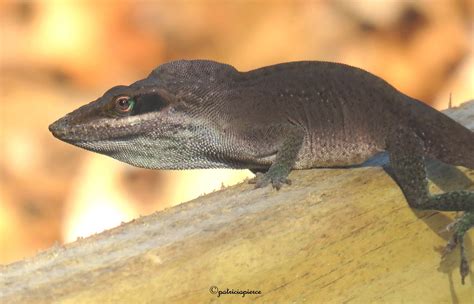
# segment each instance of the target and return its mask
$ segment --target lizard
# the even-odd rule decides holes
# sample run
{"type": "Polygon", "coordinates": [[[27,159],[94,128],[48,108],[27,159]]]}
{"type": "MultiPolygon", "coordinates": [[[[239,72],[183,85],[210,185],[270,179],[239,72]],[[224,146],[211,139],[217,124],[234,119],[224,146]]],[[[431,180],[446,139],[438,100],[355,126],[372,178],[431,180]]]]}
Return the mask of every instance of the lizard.
{"type": "Polygon", "coordinates": [[[288,177],[291,170],[324,167],[345,167],[362,163],[381,151],[388,153],[393,177],[401,189],[410,207],[423,210],[465,211],[451,226],[454,232],[445,249],[445,255],[459,245],[461,254],[460,270],[463,284],[470,268],[464,246],[464,235],[474,224],[474,192],[462,190],[435,194],[429,192],[424,159],[433,158],[448,164],[474,169],[474,133],[435,109],[399,91],[384,80],[362,69],[339,63],[319,61],[307,61],[283,63],[242,72],[230,65],[208,60],[177,60],[160,65],[145,78],[131,84],[112,87],[96,100],[77,109],[50,125],[49,129],[55,137],[73,145],[109,156],[134,166],[151,169],[240,168],[250,169],[257,174],[253,181],[257,189],[271,184],[276,190],[291,182],[288,177]]]}

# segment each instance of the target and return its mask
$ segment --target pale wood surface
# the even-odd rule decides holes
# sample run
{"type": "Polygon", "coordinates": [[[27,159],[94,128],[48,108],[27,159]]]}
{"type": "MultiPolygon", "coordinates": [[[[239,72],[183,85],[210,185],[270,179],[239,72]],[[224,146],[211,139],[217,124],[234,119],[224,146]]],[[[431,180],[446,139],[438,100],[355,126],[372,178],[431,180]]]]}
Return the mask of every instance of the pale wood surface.
{"type": "MultiPolygon", "coordinates": [[[[453,217],[453,213],[419,212],[410,209],[396,183],[379,166],[347,169],[327,169],[298,171],[291,174],[293,185],[277,192],[269,188],[254,190],[252,186],[244,183],[139,219],[103,233],[63,246],[52,248],[30,259],[0,267],[0,303],[239,303],[243,302],[278,303],[474,303],[474,291],[472,275],[467,278],[465,286],[460,283],[458,250],[441,263],[440,252],[450,233],[440,233],[453,217]],[[212,285],[222,289],[260,290],[262,295],[223,295],[219,298],[208,291],[212,285]]],[[[474,170],[461,169],[464,173],[438,165],[430,165],[435,185],[433,189],[473,189],[474,170]]],[[[448,111],[466,125],[474,122],[474,100],[463,108],[448,111]]],[[[466,244],[472,267],[474,255],[471,232],[466,244]]]]}

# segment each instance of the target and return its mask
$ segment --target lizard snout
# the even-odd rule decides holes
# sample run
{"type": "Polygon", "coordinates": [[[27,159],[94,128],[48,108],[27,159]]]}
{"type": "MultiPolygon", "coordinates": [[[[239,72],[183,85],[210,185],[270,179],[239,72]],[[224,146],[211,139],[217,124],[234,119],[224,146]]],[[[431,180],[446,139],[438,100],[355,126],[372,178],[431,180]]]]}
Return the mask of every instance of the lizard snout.
{"type": "Polygon", "coordinates": [[[49,125],[48,129],[53,135],[54,136],[59,139],[64,139],[64,138],[66,135],[68,129],[68,125],[69,125],[67,120],[66,117],[62,117],[64,118],[61,118],[49,125]]]}

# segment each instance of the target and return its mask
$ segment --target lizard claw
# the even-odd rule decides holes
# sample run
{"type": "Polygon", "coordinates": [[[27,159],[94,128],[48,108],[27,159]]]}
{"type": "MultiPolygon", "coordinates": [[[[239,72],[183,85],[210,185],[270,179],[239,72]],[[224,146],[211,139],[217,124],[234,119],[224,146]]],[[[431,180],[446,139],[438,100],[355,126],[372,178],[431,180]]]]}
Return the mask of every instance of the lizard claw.
{"type": "Polygon", "coordinates": [[[258,172],[255,177],[255,178],[249,181],[249,183],[254,184],[255,184],[255,188],[262,188],[267,186],[271,183],[273,187],[274,188],[278,190],[285,184],[291,185],[291,180],[286,177],[278,176],[271,176],[268,172],[265,174],[258,172]]]}

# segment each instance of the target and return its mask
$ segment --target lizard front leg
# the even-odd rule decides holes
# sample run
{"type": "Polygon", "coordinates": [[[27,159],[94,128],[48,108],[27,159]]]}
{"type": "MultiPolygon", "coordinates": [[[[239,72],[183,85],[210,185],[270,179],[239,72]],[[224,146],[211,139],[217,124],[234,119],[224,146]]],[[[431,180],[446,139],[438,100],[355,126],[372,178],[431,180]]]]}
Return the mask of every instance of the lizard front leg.
{"type": "Polygon", "coordinates": [[[391,166],[396,179],[404,194],[409,204],[412,208],[424,210],[455,211],[465,211],[461,218],[456,221],[452,226],[454,234],[445,251],[446,253],[452,251],[459,243],[461,255],[461,265],[460,269],[463,285],[465,278],[469,272],[469,266],[466,255],[463,241],[465,233],[474,225],[474,192],[464,191],[453,191],[441,194],[433,195],[429,193],[424,160],[425,151],[423,141],[414,132],[404,129],[398,129],[389,136],[387,143],[387,149],[389,153],[391,166]]]}
{"type": "Polygon", "coordinates": [[[284,139],[280,147],[279,147],[274,161],[266,173],[257,172],[256,178],[250,182],[255,184],[255,188],[265,187],[271,183],[273,187],[278,190],[285,184],[291,184],[291,182],[288,178],[288,175],[293,167],[297,158],[298,153],[302,146],[304,138],[304,130],[298,126],[290,125],[283,133],[284,139]]]}

